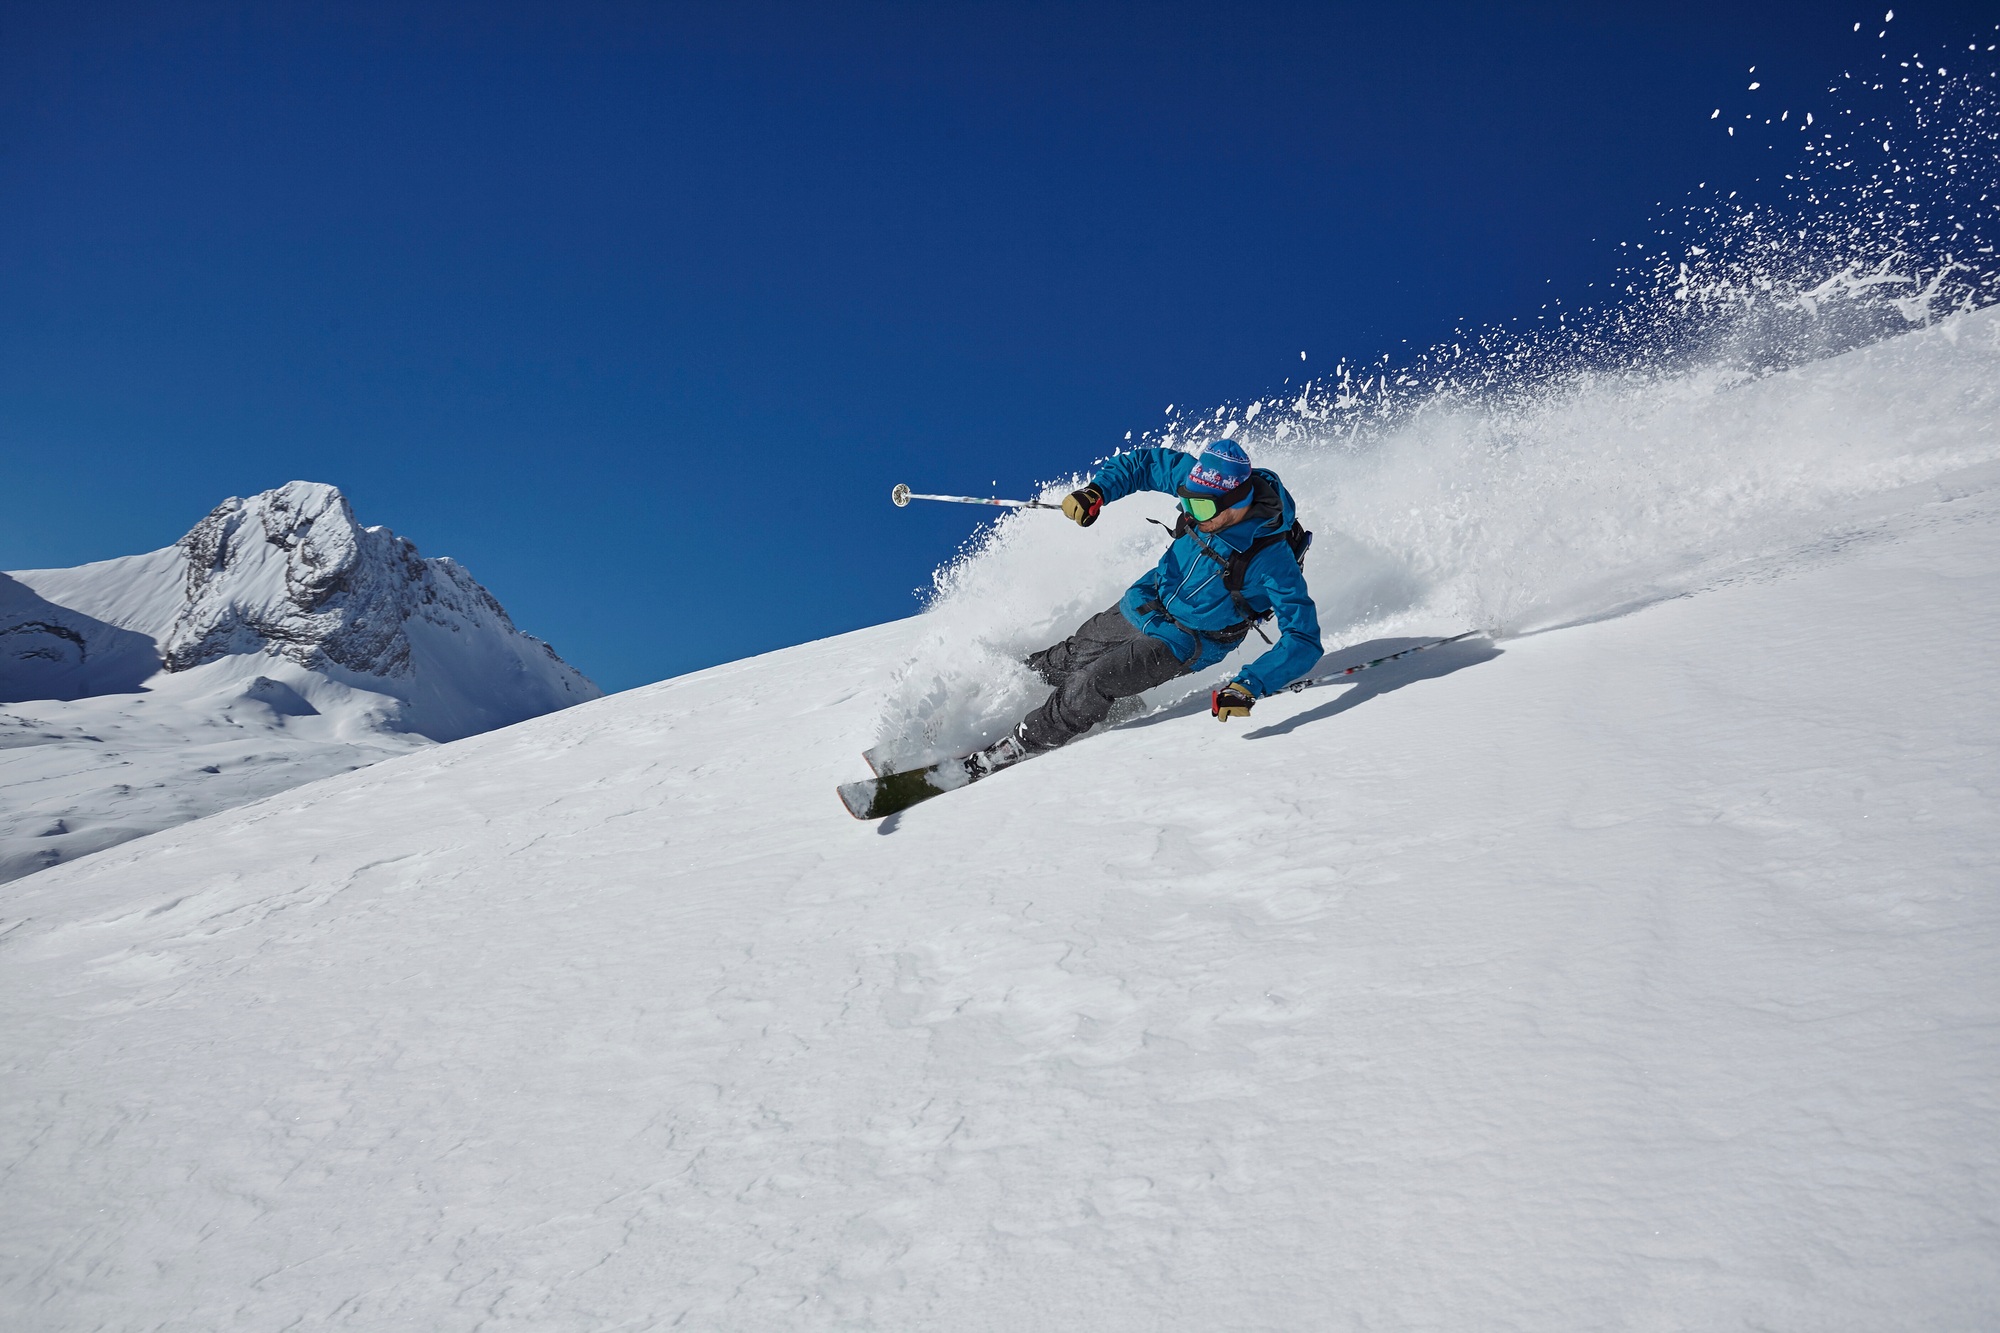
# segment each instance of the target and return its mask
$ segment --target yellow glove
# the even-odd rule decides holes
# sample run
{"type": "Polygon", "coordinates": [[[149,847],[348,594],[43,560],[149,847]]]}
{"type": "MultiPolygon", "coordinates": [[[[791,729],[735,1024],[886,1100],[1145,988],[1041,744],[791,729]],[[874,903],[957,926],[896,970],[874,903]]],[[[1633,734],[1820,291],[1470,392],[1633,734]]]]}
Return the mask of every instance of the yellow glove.
{"type": "Polygon", "coordinates": [[[1246,687],[1236,681],[1211,693],[1211,712],[1217,719],[1226,722],[1232,717],[1249,717],[1254,703],[1254,697],[1246,687]]]}
{"type": "Polygon", "coordinates": [[[1092,483],[1068,496],[1062,501],[1062,509],[1065,515],[1083,527],[1087,527],[1096,521],[1104,501],[1103,493],[1092,483]]]}

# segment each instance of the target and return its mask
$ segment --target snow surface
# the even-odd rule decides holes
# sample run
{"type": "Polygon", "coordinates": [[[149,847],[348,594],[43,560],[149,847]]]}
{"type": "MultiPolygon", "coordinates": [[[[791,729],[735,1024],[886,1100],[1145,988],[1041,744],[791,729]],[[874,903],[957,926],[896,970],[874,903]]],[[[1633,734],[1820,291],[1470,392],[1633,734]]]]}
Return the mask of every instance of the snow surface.
{"type": "Polygon", "coordinates": [[[145,693],[108,694],[69,701],[41,700],[0,706],[0,881],[9,880],[330,775],[432,745],[431,740],[396,726],[395,699],[325,680],[304,669],[257,655],[155,678],[145,693]]]}
{"type": "Polygon", "coordinates": [[[297,482],[248,499],[227,499],[172,548],[73,568],[0,573],[0,882],[316,779],[600,696],[599,691],[540,640],[519,632],[491,595],[451,559],[423,559],[412,544],[384,528],[361,528],[338,489],[323,484],[297,482]]]}
{"type": "MultiPolygon", "coordinates": [[[[2000,1324],[2000,674],[2000,479],[1990,405],[2000,353],[1983,315],[1811,372],[1845,407],[1787,417],[1808,377],[1739,389],[1741,446],[1695,438],[1717,463],[1748,460],[1691,504],[1646,489],[1623,426],[1555,458],[1609,513],[1503,484],[1432,566],[1411,563],[1390,501],[1425,482],[1421,466],[1328,492],[1363,578],[1392,589],[1351,661],[1497,606],[1513,632],[1260,704],[1250,724],[1221,727],[1184,701],[876,825],[849,821],[832,792],[930,689],[967,696],[971,675],[936,680],[939,636],[975,629],[971,604],[702,672],[345,774],[45,872],[1,889],[0,1322],[14,1329],[1988,1329],[2000,1324]],[[1873,435],[1871,407],[1868,381],[1904,405],[1900,438],[1873,435]]],[[[1117,527],[1095,554],[1024,516],[955,577],[1013,589],[1063,563],[1084,591],[1073,608],[1015,591],[1001,609],[1059,621],[1123,577],[1117,527]]],[[[1315,554],[1314,587],[1349,588],[1350,563],[1315,554]]]]}

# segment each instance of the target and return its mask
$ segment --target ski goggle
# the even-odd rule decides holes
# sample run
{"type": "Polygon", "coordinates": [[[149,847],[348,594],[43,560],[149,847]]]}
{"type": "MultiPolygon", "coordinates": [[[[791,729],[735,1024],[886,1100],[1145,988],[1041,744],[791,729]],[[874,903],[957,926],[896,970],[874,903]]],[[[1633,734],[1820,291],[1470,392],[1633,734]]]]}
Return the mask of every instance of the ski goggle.
{"type": "Polygon", "coordinates": [[[1207,522],[1219,513],[1235,507],[1249,497],[1252,487],[1248,481],[1219,496],[1206,493],[1191,494],[1184,490],[1180,491],[1177,498],[1182,509],[1197,522],[1207,522]]]}

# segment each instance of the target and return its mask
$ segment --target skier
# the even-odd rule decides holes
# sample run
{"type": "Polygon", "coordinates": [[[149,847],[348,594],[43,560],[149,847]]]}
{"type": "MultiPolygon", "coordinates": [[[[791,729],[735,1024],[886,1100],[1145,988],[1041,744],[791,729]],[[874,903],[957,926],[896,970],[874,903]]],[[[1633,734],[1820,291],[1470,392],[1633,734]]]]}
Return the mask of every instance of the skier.
{"type": "Polygon", "coordinates": [[[1140,490],[1177,495],[1180,507],[1171,545],[1154,568],[1133,584],[1118,604],[1093,616],[1063,641],[1031,655],[1025,663],[1055,691],[1006,737],[972,757],[987,772],[1069,742],[1105,719],[1115,701],[1213,665],[1233,651],[1260,622],[1274,618],[1279,638],[1211,697],[1211,714],[1221,720],[1249,716],[1255,700],[1275,692],[1309,669],[1322,655],[1316,611],[1301,570],[1310,535],[1296,522],[1293,499],[1274,472],[1253,467],[1237,442],[1222,438],[1196,456],[1166,448],[1142,448],[1109,458],[1086,485],[1061,503],[1064,514],[1087,529],[1104,505],[1140,490]]]}

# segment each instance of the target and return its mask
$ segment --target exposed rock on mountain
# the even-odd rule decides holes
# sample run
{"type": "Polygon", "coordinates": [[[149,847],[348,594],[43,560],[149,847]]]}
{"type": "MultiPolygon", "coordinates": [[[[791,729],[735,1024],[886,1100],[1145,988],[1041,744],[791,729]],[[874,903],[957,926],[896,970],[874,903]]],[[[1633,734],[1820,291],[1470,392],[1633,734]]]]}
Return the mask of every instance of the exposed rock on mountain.
{"type": "MultiPolygon", "coordinates": [[[[247,500],[232,497],[218,506],[178,543],[186,555],[186,600],[165,646],[166,669],[180,671],[224,656],[266,648],[311,670],[333,663],[364,674],[401,677],[411,670],[409,642],[403,623],[435,598],[431,563],[420,558],[414,544],[382,528],[361,529],[344,497],[332,487],[298,482],[247,500]]],[[[512,631],[512,625],[489,594],[466,579],[482,608],[512,631]]],[[[453,610],[466,610],[469,598],[460,598],[453,610]]]]}
{"type": "MultiPolygon", "coordinates": [[[[164,646],[166,669],[177,672],[228,655],[265,649],[313,670],[336,664],[358,673],[388,677],[408,676],[413,668],[407,623],[416,617],[452,630],[495,630],[507,636],[519,634],[498,601],[450,559],[424,560],[413,543],[383,528],[361,528],[344,496],[330,485],[296,482],[248,500],[230,498],[210,513],[178,544],[186,556],[186,601],[164,646]]],[[[560,661],[544,643],[542,650],[551,661],[560,661]]]]}

